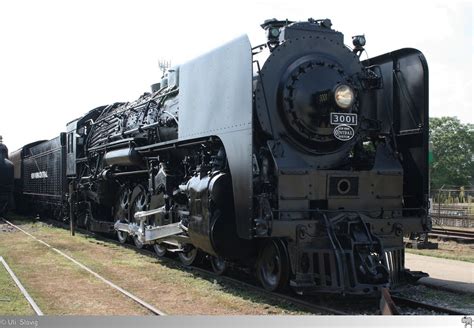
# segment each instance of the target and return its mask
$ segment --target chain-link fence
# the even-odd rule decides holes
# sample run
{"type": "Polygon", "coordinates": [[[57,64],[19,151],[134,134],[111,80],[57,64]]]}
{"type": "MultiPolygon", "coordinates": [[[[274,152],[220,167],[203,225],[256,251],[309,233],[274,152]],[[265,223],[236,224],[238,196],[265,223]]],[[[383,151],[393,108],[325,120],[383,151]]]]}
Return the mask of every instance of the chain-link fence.
{"type": "Polygon", "coordinates": [[[474,228],[474,189],[461,187],[459,188],[443,188],[431,191],[431,203],[430,214],[433,220],[433,225],[438,226],[445,226],[469,228],[474,228]]]}

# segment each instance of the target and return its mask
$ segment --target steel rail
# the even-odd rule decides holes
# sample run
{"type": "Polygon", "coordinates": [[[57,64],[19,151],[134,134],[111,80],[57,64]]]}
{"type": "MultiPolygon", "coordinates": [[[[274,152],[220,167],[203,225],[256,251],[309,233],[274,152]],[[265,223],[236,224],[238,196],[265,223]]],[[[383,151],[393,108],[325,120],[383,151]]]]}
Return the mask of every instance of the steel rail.
{"type": "Polygon", "coordinates": [[[4,259],[4,258],[0,256],[0,261],[3,265],[19,289],[35,312],[38,316],[42,316],[44,315],[42,311],[21,283],[19,279],[16,276],[7,263],[4,259]]]}
{"type": "Polygon", "coordinates": [[[456,229],[444,228],[432,228],[432,230],[428,233],[430,237],[435,237],[448,240],[454,240],[458,242],[470,243],[474,242],[474,231],[470,231],[464,230],[466,231],[456,229]]]}
{"type": "Polygon", "coordinates": [[[452,236],[457,236],[461,237],[474,238],[474,231],[462,230],[446,228],[432,228],[431,232],[430,233],[436,234],[440,234],[452,236]]]}
{"type": "Polygon", "coordinates": [[[415,300],[403,297],[395,296],[392,295],[392,298],[394,302],[395,302],[397,306],[403,305],[416,308],[421,308],[447,314],[454,315],[466,315],[466,313],[456,310],[431,304],[415,300]]]}
{"type": "Polygon", "coordinates": [[[11,226],[24,233],[35,240],[69,260],[78,266],[91,274],[103,282],[126,296],[134,301],[154,314],[162,316],[166,316],[167,314],[159,310],[150,304],[146,302],[124,289],[108,280],[92,270],[83,264],[79,262],[70,256],[41,240],[19,227],[10,222],[3,217],[2,220],[11,226]]]}

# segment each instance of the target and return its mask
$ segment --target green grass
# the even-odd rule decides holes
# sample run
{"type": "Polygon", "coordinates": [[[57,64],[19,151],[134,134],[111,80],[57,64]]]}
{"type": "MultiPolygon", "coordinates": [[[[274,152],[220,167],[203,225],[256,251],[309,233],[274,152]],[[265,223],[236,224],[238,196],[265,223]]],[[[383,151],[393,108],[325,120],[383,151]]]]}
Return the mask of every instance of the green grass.
{"type": "Polygon", "coordinates": [[[35,314],[33,310],[7,271],[1,263],[0,266],[0,315],[33,315],[35,314]]]}

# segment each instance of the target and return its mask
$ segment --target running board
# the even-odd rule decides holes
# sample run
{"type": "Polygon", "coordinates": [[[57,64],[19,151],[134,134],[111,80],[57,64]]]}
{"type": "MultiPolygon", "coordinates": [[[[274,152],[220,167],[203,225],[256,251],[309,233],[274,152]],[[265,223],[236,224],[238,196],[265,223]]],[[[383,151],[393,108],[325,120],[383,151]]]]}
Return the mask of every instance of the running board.
{"type": "Polygon", "coordinates": [[[183,233],[180,222],[166,225],[162,226],[152,227],[151,228],[145,227],[144,231],[139,225],[132,223],[122,223],[118,221],[114,224],[114,229],[118,231],[127,232],[129,235],[138,237],[139,241],[146,244],[152,244],[161,239],[169,237],[183,233]]]}

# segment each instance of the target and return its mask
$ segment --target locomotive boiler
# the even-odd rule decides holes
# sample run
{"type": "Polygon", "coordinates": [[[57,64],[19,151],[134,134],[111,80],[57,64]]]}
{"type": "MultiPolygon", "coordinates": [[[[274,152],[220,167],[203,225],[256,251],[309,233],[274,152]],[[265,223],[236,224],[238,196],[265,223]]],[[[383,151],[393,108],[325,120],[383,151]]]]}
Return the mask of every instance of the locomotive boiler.
{"type": "Polygon", "coordinates": [[[428,68],[423,54],[415,49],[402,49],[363,61],[359,59],[365,45],[365,36],[353,37],[353,50],[344,45],[343,34],[334,30],[329,19],[295,22],[272,19],[261,24],[267,35],[266,43],[252,48],[247,36],[242,36],[185,64],[169,69],[159,83],[135,101],[102,106],[67,124],[64,155],[69,215],[74,224],[96,231],[115,231],[121,243],[131,239],[137,247],[152,246],[160,257],[170,252],[177,253],[183,263],[190,265],[205,253],[217,273],[223,273],[230,262],[253,268],[265,289],[275,290],[289,285],[298,292],[334,292],[350,294],[371,294],[402,281],[405,273],[403,235],[412,232],[425,232],[431,228],[428,213],[428,68]]]}

